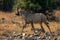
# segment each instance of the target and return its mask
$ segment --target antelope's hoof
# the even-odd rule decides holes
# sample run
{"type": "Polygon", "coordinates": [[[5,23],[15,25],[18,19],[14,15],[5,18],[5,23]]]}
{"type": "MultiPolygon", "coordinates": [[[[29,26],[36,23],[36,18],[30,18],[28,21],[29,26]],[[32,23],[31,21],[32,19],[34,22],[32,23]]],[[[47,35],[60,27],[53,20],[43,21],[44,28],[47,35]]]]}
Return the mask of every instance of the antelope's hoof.
{"type": "Polygon", "coordinates": [[[45,30],[44,29],[40,29],[40,31],[45,33],[45,30]]]}
{"type": "Polygon", "coordinates": [[[42,30],[43,33],[45,33],[45,30],[42,30]]]}

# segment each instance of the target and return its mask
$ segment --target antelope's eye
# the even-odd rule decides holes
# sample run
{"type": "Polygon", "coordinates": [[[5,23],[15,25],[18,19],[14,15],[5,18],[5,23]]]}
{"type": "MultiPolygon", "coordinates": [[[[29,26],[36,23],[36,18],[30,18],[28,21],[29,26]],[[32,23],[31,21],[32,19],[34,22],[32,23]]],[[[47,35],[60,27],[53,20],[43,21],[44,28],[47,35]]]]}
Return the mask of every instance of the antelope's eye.
{"type": "Polygon", "coordinates": [[[5,20],[5,18],[2,18],[2,20],[5,20]]]}

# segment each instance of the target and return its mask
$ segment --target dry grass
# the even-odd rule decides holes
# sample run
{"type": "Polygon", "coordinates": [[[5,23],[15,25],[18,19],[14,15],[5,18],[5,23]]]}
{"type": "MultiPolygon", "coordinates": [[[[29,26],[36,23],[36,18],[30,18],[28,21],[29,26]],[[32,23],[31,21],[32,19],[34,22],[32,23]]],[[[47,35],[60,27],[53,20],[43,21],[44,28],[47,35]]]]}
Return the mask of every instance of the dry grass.
{"type": "MultiPolygon", "coordinates": [[[[10,17],[13,16],[14,12],[13,13],[8,13],[7,11],[5,15],[5,12],[2,12],[0,11],[0,20],[1,18],[6,18],[8,22],[4,24],[0,23],[0,34],[2,34],[5,33],[6,31],[17,31],[17,32],[21,32],[22,28],[18,25],[10,23],[9,19],[10,20],[10,17]],[[7,13],[8,13],[8,14],[7,13]]],[[[56,22],[49,22],[49,26],[50,26],[52,32],[56,32],[57,33],[57,31],[56,31],[58,28],[60,28],[60,23],[56,23],[56,22]]],[[[27,25],[27,27],[24,30],[26,30],[27,32],[24,33],[29,33],[30,35],[31,33],[35,33],[33,31],[31,31],[31,25],[30,24],[29,25],[27,25]]],[[[49,31],[49,29],[47,28],[47,26],[43,23],[43,27],[44,27],[45,31],[49,31]]],[[[39,28],[40,26],[39,24],[34,24],[35,28],[39,28]]],[[[16,21],[18,20],[18,22],[21,22],[22,20],[17,17],[17,20],[16,21]]]]}

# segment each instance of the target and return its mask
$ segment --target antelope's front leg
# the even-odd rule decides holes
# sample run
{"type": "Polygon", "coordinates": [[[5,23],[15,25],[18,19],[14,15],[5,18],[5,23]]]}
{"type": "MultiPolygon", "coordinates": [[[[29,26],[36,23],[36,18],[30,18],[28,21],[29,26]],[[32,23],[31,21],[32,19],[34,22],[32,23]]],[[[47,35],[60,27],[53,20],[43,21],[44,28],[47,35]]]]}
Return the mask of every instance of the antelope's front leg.
{"type": "Polygon", "coordinates": [[[26,27],[27,24],[25,22],[25,25],[23,25],[22,30],[23,33],[25,27],[26,27]]]}
{"type": "Polygon", "coordinates": [[[33,23],[34,22],[31,22],[31,26],[32,26],[31,30],[35,30],[33,23]]]}
{"type": "Polygon", "coordinates": [[[45,31],[42,25],[42,22],[40,22],[41,30],[39,30],[45,33],[45,31]]]}

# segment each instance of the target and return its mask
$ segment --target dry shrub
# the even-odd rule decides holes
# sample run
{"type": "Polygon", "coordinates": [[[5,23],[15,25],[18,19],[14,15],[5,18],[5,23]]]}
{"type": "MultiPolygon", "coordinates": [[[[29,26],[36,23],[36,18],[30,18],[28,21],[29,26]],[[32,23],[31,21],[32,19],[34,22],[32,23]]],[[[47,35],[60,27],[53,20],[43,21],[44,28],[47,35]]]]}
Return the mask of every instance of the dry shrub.
{"type": "Polygon", "coordinates": [[[55,20],[58,22],[60,22],[60,10],[54,10],[53,13],[54,17],[55,15],[55,20]]]}

